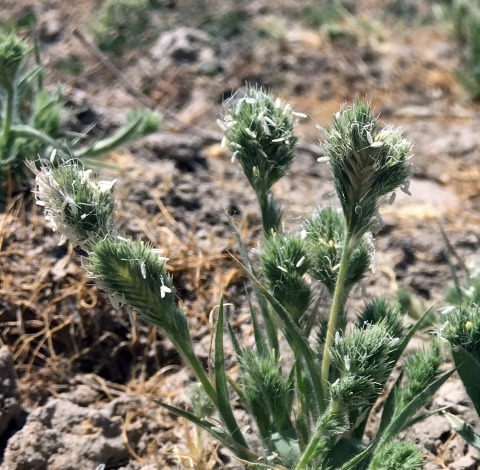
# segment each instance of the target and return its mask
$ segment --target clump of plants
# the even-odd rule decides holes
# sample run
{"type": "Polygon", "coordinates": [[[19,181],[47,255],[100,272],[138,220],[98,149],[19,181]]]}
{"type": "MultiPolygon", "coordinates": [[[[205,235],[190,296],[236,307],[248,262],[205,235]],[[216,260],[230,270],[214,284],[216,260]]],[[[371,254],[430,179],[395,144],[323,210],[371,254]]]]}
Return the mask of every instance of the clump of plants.
{"type": "Polygon", "coordinates": [[[423,455],[415,444],[397,438],[398,434],[425,416],[417,414],[453,372],[443,372],[438,340],[424,350],[416,350],[401,367],[403,371],[391,387],[386,384],[411,338],[422,326],[428,312],[413,326],[406,327],[399,306],[378,298],[366,304],[352,323],[347,324],[346,309],[349,293],[364,277],[372,264],[372,237],[383,225],[378,208],[380,200],[399,189],[407,191],[411,167],[408,162],[412,144],[404,139],[401,130],[390,126],[381,129],[369,103],[358,100],[336,113],[330,126],[325,129],[323,164],[329,164],[340,208],[320,207],[298,227],[288,229],[283,225],[281,205],[272,192],[273,185],[286,175],[293,162],[297,140],[294,131],[297,118],[306,117],[261,89],[249,86],[245,95],[231,99],[219,124],[225,136],[224,143],[239,163],[257,197],[265,235],[257,251],[248,253],[233,224],[245,273],[250,278],[255,299],[248,298],[255,343],[254,347],[244,345],[229,320],[223,299],[219,303],[213,342],[214,347],[213,370],[208,374],[195,354],[185,313],[176,300],[176,289],[166,265],[168,254],[141,241],[129,239],[115,229],[112,182],[102,181],[76,161],[69,161],[58,168],[29,166],[36,175],[36,196],[53,228],[85,252],[85,266],[116,307],[127,304],[167,334],[199,382],[192,396],[192,413],[158,401],[168,411],[187,419],[220,441],[247,466],[259,469],[296,470],[347,469],[420,469],[423,455]],[[374,404],[380,396],[387,397],[374,438],[366,445],[364,434],[374,404]],[[225,365],[224,334],[230,335],[240,372],[237,380],[228,375],[225,365]],[[250,415],[257,444],[253,446],[234,410],[233,396],[250,415]],[[319,304],[321,285],[333,296],[330,312],[326,319],[320,319],[319,304]],[[282,361],[282,349],[291,348],[293,363],[282,361]]]}
{"type": "Polygon", "coordinates": [[[39,62],[29,66],[29,60],[31,49],[27,43],[13,34],[0,34],[0,198],[5,196],[7,179],[15,187],[26,181],[27,175],[25,162],[31,161],[44,162],[50,158],[54,149],[58,158],[72,157],[86,161],[99,156],[129,141],[134,140],[158,130],[162,118],[158,113],[146,110],[132,111],[129,115],[125,124],[112,136],[99,140],[85,142],[88,135],[69,131],[65,124],[66,111],[60,85],[49,91],[44,85],[44,66],[39,62]]]}
{"type": "Polygon", "coordinates": [[[309,1],[305,3],[301,9],[301,16],[306,27],[313,29],[317,29],[341,19],[343,15],[347,12],[342,2],[337,0],[326,0],[318,2],[309,1]]]}
{"type": "Polygon", "coordinates": [[[466,91],[475,99],[480,98],[480,5],[478,1],[474,0],[444,0],[440,2],[445,20],[450,24],[450,28],[452,35],[460,41],[464,49],[464,58],[462,70],[457,71],[458,77],[466,91]]]}
{"type": "Polygon", "coordinates": [[[115,53],[116,55],[120,55],[127,49],[134,49],[146,44],[155,34],[151,18],[152,16],[152,9],[158,7],[158,3],[154,0],[106,0],[101,10],[92,22],[91,31],[95,38],[98,46],[101,50],[115,53]]]}

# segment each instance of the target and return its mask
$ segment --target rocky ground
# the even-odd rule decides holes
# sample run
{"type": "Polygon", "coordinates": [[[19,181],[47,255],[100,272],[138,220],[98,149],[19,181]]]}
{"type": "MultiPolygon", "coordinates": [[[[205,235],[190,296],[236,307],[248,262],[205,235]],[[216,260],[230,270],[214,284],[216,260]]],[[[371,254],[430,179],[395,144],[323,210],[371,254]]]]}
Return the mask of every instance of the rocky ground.
{"type": "MultiPolygon", "coordinates": [[[[147,94],[165,114],[162,132],[105,157],[117,170],[104,170],[105,178],[117,178],[118,228],[165,249],[181,300],[188,314],[197,354],[206,360],[210,341],[209,314],[224,290],[232,322],[248,343],[252,331],[245,302],[245,278],[229,254],[237,249],[227,219],[233,215],[247,244],[254,248],[262,231],[253,193],[226,151],[220,147],[215,123],[224,101],[249,81],[268,87],[309,117],[298,125],[301,144],[291,173],[273,189],[283,201],[287,225],[294,227],[318,205],[333,202],[328,166],[316,162],[321,150],[316,124],[326,125],[342,103],[367,94],[385,122],[404,126],[406,138],[415,141],[413,162],[418,168],[411,185],[411,198],[400,192],[394,205],[383,204],[380,211],[387,225],[375,239],[377,270],[367,278],[367,295],[394,298],[398,289],[406,289],[422,304],[440,308],[445,287],[450,281],[449,251],[441,234],[442,227],[459,259],[473,266],[479,262],[480,210],[480,107],[470,101],[454,76],[462,58],[459,45],[447,35],[428,3],[360,1],[339,22],[345,34],[334,35],[307,25],[298,2],[262,0],[237,3],[240,33],[227,38],[199,24],[196,1],[163,2],[164,8],[151,14],[159,33],[144,47],[106,58],[120,69],[123,77],[114,76],[73,31],[73,27],[91,42],[87,25],[102,3],[89,0],[74,2],[17,0],[2,7],[1,18],[19,17],[29,9],[35,10],[42,56],[48,64],[50,86],[62,81],[69,110],[68,125],[77,130],[95,123],[94,133],[110,132],[124,119],[127,109],[150,104],[127,90],[124,81],[147,94]],[[80,58],[84,70],[76,76],[54,66],[73,55],[80,58]],[[412,16],[402,16],[390,10],[397,3],[417,9],[412,16]]],[[[150,397],[186,407],[185,386],[193,380],[170,343],[155,329],[141,322],[131,327],[126,310],[115,311],[83,271],[79,256],[68,246],[57,246],[59,236],[51,232],[27,191],[12,198],[0,212],[0,347],[0,470],[67,470],[111,468],[127,470],[241,468],[238,463],[204,436],[206,452],[200,456],[194,429],[154,406],[150,397]]],[[[407,430],[406,438],[418,440],[425,452],[425,469],[480,469],[480,454],[470,449],[439,414],[407,430]]],[[[438,394],[428,409],[451,406],[451,411],[479,428],[459,380],[451,379],[438,394]]],[[[351,312],[364,301],[358,292],[351,300],[351,312]]],[[[418,347],[429,338],[427,333],[415,341],[418,347]]]]}

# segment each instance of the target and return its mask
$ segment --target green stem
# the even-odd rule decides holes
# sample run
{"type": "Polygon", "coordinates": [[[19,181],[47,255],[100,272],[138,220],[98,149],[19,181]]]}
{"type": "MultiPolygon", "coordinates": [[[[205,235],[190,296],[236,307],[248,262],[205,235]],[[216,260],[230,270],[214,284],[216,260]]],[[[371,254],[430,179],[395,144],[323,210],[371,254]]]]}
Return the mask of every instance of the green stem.
{"type": "Polygon", "coordinates": [[[257,196],[259,203],[261,211],[262,218],[262,222],[265,238],[269,238],[271,235],[271,228],[268,222],[268,196],[266,192],[260,192],[262,193],[257,193],[257,196]]]}
{"type": "Polygon", "coordinates": [[[277,206],[272,193],[269,188],[268,190],[262,190],[256,191],[257,197],[261,210],[262,222],[265,238],[269,238],[272,236],[272,232],[278,232],[281,221],[281,212],[277,206]],[[269,197],[272,199],[269,202],[269,197]],[[275,210],[277,212],[275,215],[275,210]]]}
{"type": "Polygon", "coordinates": [[[329,319],[325,341],[323,358],[322,363],[321,378],[323,394],[326,399],[328,396],[328,385],[329,371],[331,359],[330,350],[333,344],[337,325],[338,317],[344,303],[345,283],[349,263],[352,251],[351,243],[352,239],[352,235],[348,232],[347,234],[344,245],[336,284],[329,319]]]}
{"type": "Polygon", "coordinates": [[[190,346],[186,348],[178,342],[173,339],[171,335],[169,336],[176,348],[190,367],[193,372],[202,385],[205,391],[216,406],[218,406],[218,401],[217,394],[206,373],[190,346]]]}
{"type": "Polygon", "coordinates": [[[320,441],[326,432],[328,432],[328,426],[329,418],[334,414],[338,413],[338,405],[336,402],[332,402],[330,406],[326,411],[324,415],[320,416],[317,422],[315,430],[313,435],[301,457],[300,460],[294,470],[303,470],[315,456],[317,452],[318,445],[320,441]]]}
{"type": "Polygon", "coordinates": [[[14,86],[7,90],[7,96],[4,113],[4,124],[2,132],[3,141],[6,146],[8,142],[13,116],[14,106],[14,86]]]}
{"type": "Polygon", "coordinates": [[[305,445],[309,440],[309,431],[307,423],[306,407],[306,399],[307,401],[304,379],[302,372],[302,364],[300,360],[298,350],[292,348],[294,355],[297,359],[294,365],[295,370],[295,374],[297,398],[297,420],[296,418],[297,429],[299,433],[299,446],[302,451],[304,449],[305,445]]]}

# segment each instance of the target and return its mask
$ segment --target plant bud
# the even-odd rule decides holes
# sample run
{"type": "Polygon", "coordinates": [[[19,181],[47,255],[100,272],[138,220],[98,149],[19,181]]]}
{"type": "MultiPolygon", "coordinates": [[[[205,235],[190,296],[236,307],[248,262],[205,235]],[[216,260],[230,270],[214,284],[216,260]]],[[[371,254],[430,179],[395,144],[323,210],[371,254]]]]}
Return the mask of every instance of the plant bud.
{"type": "Polygon", "coordinates": [[[0,86],[7,91],[11,90],[13,87],[17,73],[22,62],[29,49],[28,44],[18,38],[13,34],[8,35],[0,35],[0,86]]]}

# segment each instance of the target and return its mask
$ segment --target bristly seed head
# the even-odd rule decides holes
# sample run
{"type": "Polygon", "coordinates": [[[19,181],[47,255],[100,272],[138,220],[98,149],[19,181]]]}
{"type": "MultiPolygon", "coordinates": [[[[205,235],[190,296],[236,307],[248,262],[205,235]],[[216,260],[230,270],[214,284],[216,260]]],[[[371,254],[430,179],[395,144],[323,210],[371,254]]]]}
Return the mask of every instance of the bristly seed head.
{"type": "Polygon", "coordinates": [[[250,183],[257,193],[261,192],[266,194],[273,184],[286,174],[292,163],[294,155],[294,148],[298,140],[293,134],[295,116],[303,117],[303,113],[295,113],[279,99],[274,100],[271,95],[260,88],[248,86],[246,96],[239,98],[234,98],[226,103],[226,113],[222,121],[218,121],[219,126],[225,134],[225,143],[241,165],[250,183]]]}
{"type": "Polygon", "coordinates": [[[120,237],[107,237],[92,247],[88,268],[96,281],[109,295],[115,308],[126,302],[134,308],[152,323],[170,332],[175,326],[175,317],[178,313],[175,303],[174,288],[171,277],[165,269],[165,262],[159,259],[156,251],[151,246],[140,241],[133,241],[120,237]]]}
{"type": "Polygon", "coordinates": [[[37,204],[44,207],[46,218],[53,230],[58,231],[62,234],[61,244],[69,240],[75,248],[79,246],[88,252],[91,246],[109,234],[113,228],[114,216],[114,204],[112,191],[115,181],[100,181],[93,175],[91,170],[84,170],[78,161],[72,160],[59,167],[42,166],[39,170],[34,163],[27,163],[28,168],[36,175],[36,184],[35,193],[37,204]]]}
{"type": "Polygon", "coordinates": [[[356,100],[352,106],[343,108],[334,118],[333,125],[326,129],[326,138],[324,144],[324,161],[328,161],[333,173],[335,188],[341,203],[349,233],[358,239],[367,231],[381,229],[382,222],[378,215],[378,202],[381,197],[399,188],[408,194],[408,178],[411,174],[410,166],[407,162],[412,144],[403,138],[401,129],[386,128],[378,132],[378,118],[373,114],[369,103],[356,100]],[[376,217],[372,226],[372,217],[376,217]]]}

